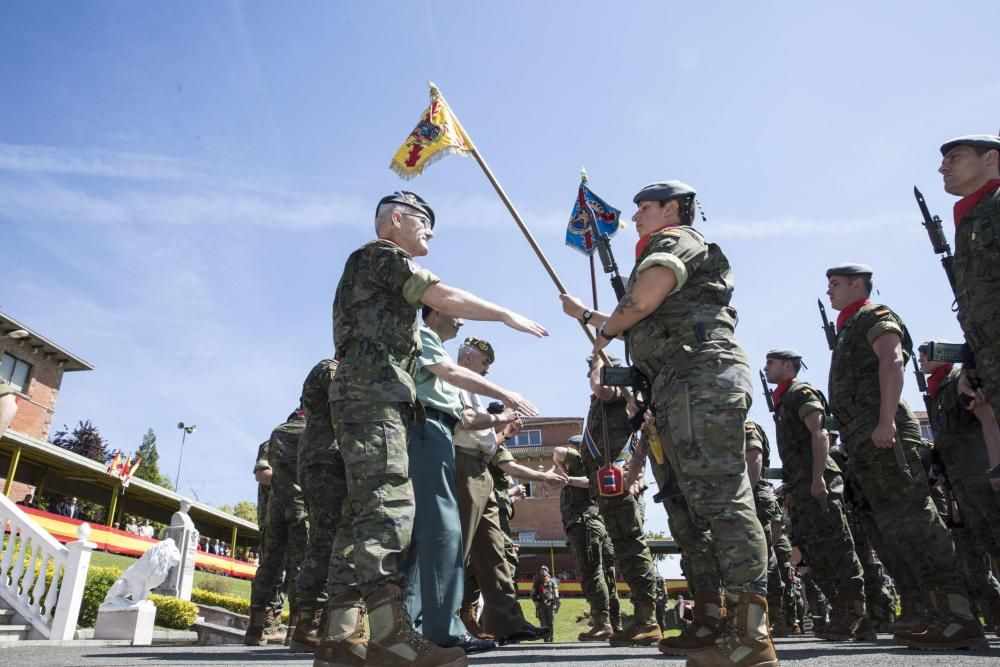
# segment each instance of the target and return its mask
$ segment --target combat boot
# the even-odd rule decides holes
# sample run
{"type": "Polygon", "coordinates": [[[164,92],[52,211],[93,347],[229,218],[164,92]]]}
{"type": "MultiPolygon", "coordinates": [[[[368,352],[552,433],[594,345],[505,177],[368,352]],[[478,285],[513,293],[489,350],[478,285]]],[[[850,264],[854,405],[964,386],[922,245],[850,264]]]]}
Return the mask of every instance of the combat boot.
{"type": "Polygon", "coordinates": [[[589,630],[578,635],[578,641],[583,642],[599,642],[608,641],[614,633],[610,620],[609,612],[603,611],[596,611],[592,617],[592,625],[589,630]]]}
{"type": "Polygon", "coordinates": [[[364,607],[359,591],[349,591],[331,597],[327,604],[327,619],[325,634],[320,642],[312,667],[364,667],[366,662],[367,642],[364,633],[364,607]]]}
{"type": "Polygon", "coordinates": [[[268,642],[264,637],[265,628],[268,612],[274,613],[270,608],[258,607],[250,607],[249,622],[243,640],[244,645],[251,646],[265,646],[268,642]]]}
{"type": "Polygon", "coordinates": [[[286,626],[281,623],[281,618],[280,611],[276,611],[270,607],[265,610],[265,621],[263,635],[263,645],[268,644],[280,644],[284,642],[289,635],[286,626]]]}
{"type": "Polygon", "coordinates": [[[863,620],[867,619],[864,596],[843,594],[837,597],[835,601],[832,617],[828,623],[814,631],[815,636],[821,639],[829,641],[849,641],[858,637],[856,635],[861,627],[863,620]]]}
{"type": "Polygon", "coordinates": [[[622,632],[623,628],[621,619],[620,606],[615,606],[610,609],[610,623],[614,633],[622,632]]]}
{"type": "Polygon", "coordinates": [[[725,608],[723,596],[717,593],[697,593],[694,598],[693,618],[682,631],[680,635],[671,637],[663,637],[658,644],[659,652],[669,655],[687,655],[691,652],[711,647],[725,628],[725,608]]]}
{"type": "Polygon", "coordinates": [[[990,648],[978,618],[972,613],[967,595],[964,589],[957,587],[942,587],[928,592],[936,614],[923,631],[908,633],[898,633],[894,637],[896,643],[911,648],[926,650],[952,650],[956,649],[985,650],[990,648]]]}
{"type": "Polygon", "coordinates": [[[631,624],[620,632],[614,633],[610,638],[609,642],[612,647],[637,646],[651,646],[662,638],[662,633],[655,619],[655,604],[651,601],[633,601],[633,619],[631,624]]]}
{"type": "Polygon", "coordinates": [[[910,594],[902,594],[901,600],[902,613],[895,620],[884,625],[885,630],[898,634],[906,634],[920,631],[928,624],[928,610],[922,595],[910,594]]]}
{"type": "Polygon", "coordinates": [[[318,606],[304,605],[297,609],[297,617],[294,622],[294,630],[291,635],[290,647],[292,652],[300,652],[313,653],[317,650],[321,638],[320,634],[323,623],[323,609],[318,606]]]}
{"type": "Polygon", "coordinates": [[[460,647],[442,648],[428,641],[413,630],[412,623],[404,607],[400,587],[388,583],[380,590],[366,597],[371,629],[371,638],[368,643],[366,664],[382,667],[466,667],[468,663],[464,650],[460,647]]]}
{"type": "Polygon", "coordinates": [[[472,636],[482,640],[495,640],[495,636],[485,631],[480,625],[478,621],[478,616],[479,606],[477,601],[463,606],[460,610],[460,618],[468,631],[472,636]]]}
{"type": "Polygon", "coordinates": [[[720,635],[712,646],[688,654],[687,667],[777,667],[778,661],[769,633],[766,597],[756,593],[744,592],[734,601],[731,597],[727,602],[727,622],[725,631],[720,635]]]}
{"type": "Polygon", "coordinates": [[[771,630],[772,637],[786,637],[790,635],[791,631],[786,621],[784,612],[780,608],[774,613],[770,614],[771,630]]]}

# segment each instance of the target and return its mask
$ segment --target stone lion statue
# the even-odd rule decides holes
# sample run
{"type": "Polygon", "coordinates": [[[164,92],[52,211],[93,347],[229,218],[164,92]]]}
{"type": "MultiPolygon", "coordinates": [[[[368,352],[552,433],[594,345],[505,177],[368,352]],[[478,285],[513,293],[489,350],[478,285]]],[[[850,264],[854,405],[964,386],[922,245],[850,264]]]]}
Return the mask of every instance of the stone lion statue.
{"type": "Polygon", "coordinates": [[[172,538],[167,538],[153,546],[143,554],[139,560],[130,567],[116,580],[107,593],[103,604],[125,607],[145,601],[149,592],[164,581],[171,567],[178,566],[182,557],[172,538]],[[131,601],[125,599],[131,595],[131,601]]]}

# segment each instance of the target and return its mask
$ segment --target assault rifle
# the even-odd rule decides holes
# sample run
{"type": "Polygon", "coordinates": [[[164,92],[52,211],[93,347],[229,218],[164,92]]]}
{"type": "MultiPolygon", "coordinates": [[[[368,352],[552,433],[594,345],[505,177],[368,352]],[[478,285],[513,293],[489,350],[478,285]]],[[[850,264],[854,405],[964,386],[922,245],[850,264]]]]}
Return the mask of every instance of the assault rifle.
{"type": "Polygon", "coordinates": [[[829,349],[832,351],[836,349],[837,338],[837,334],[835,326],[829,319],[825,308],[821,299],[817,299],[817,304],[821,317],[823,330],[825,334],[829,349]]]}
{"type": "Polygon", "coordinates": [[[762,385],[766,403],[769,411],[772,415],[772,417],[777,423],[777,415],[773,397],[773,393],[768,384],[764,371],[759,371],[759,375],[762,385]]]}
{"type": "Polygon", "coordinates": [[[935,214],[932,218],[922,194],[915,185],[913,191],[923,218],[922,224],[927,231],[934,253],[942,256],[941,262],[953,292],[955,292],[954,261],[949,244],[943,232],[941,218],[935,214]]]}

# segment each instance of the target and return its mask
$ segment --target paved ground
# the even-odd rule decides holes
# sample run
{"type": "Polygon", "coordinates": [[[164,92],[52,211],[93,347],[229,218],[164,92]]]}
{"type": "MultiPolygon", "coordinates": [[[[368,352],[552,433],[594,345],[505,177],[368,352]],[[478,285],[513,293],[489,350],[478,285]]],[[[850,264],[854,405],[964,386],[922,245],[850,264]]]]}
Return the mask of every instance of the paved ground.
{"type": "MultiPolygon", "coordinates": [[[[246,665],[259,666],[269,663],[282,667],[289,665],[311,665],[311,657],[291,654],[281,648],[246,648],[239,646],[195,647],[191,646],[115,647],[87,646],[49,648],[35,646],[9,647],[0,650],[0,665],[15,667],[114,667],[130,665],[169,665],[173,667],[188,665],[246,665]]],[[[893,646],[887,634],[876,643],[832,644],[800,638],[778,640],[778,652],[782,664],[799,666],[906,667],[917,665],[945,665],[949,667],[999,665],[1000,661],[1000,639],[991,639],[991,651],[981,653],[956,652],[946,653],[926,653],[906,650],[893,646]]],[[[527,644],[503,648],[473,658],[469,663],[474,667],[499,667],[511,665],[606,665],[611,663],[633,667],[650,667],[656,665],[683,665],[683,658],[662,657],[655,649],[614,649],[601,645],[573,643],[569,644],[527,644]]]]}

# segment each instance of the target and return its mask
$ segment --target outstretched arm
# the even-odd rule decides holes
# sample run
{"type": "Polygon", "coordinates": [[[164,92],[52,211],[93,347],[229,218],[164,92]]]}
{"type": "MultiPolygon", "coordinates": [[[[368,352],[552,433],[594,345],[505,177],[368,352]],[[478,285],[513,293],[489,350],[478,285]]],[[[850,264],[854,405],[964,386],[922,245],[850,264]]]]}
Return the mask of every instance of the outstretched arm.
{"type": "Polygon", "coordinates": [[[466,291],[440,283],[431,284],[424,292],[420,302],[447,315],[482,321],[499,321],[512,328],[539,337],[547,336],[548,332],[540,325],[512,311],[478,297],[466,291]]]}

